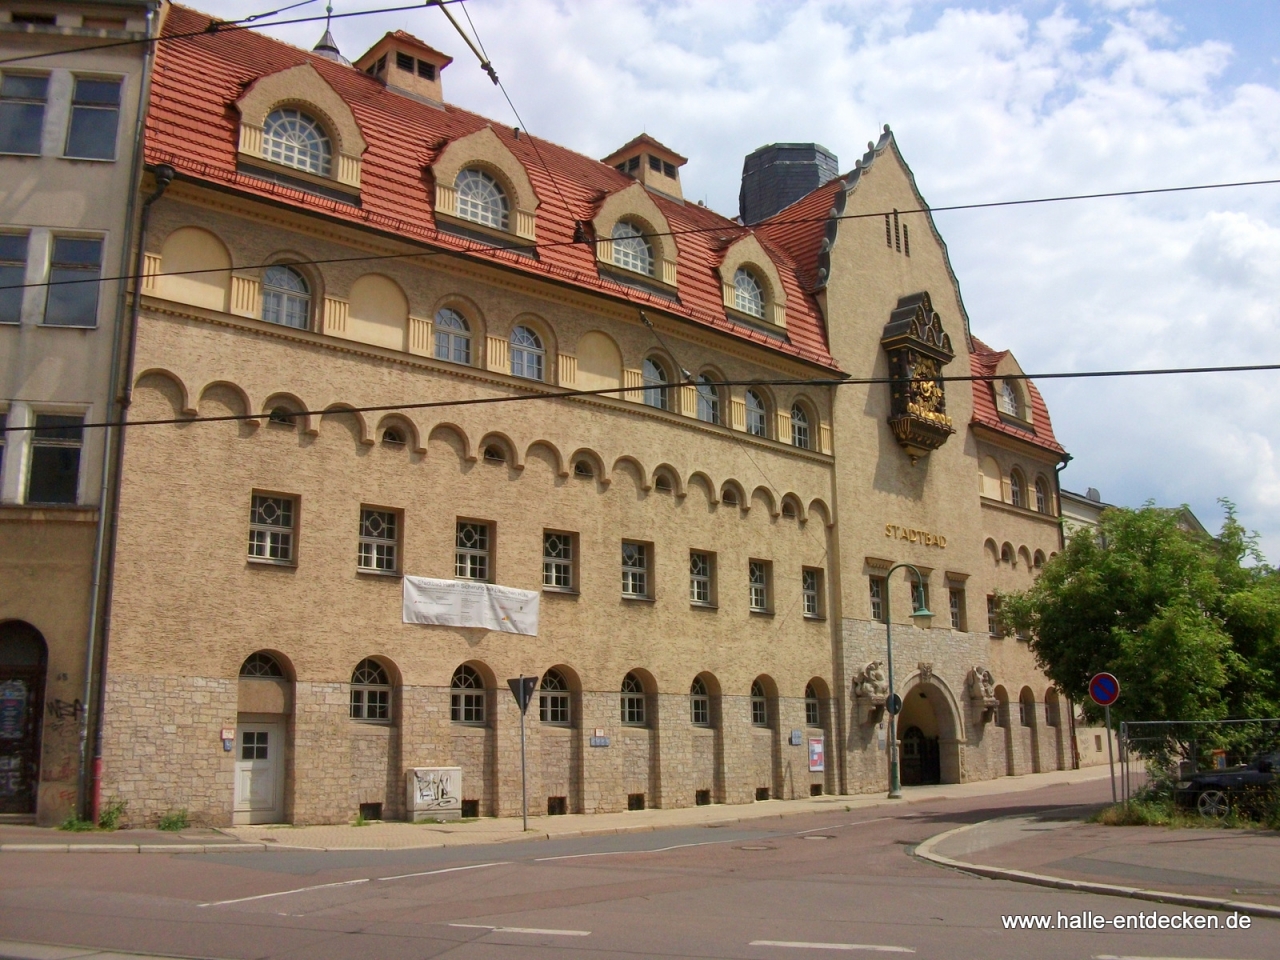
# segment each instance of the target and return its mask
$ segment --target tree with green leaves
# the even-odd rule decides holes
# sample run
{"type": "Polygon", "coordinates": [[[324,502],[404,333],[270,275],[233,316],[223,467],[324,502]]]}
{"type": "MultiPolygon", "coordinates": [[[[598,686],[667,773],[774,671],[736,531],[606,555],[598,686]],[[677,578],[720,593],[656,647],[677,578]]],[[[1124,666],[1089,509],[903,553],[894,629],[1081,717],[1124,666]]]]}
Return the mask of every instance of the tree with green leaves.
{"type": "Polygon", "coordinates": [[[1088,681],[1096,672],[1109,671],[1119,678],[1123,693],[1112,710],[1115,721],[1206,720],[1280,716],[1280,576],[1263,562],[1255,535],[1248,535],[1237,519],[1233,503],[1223,500],[1226,516],[1221,534],[1214,538],[1187,530],[1180,520],[1184,511],[1145,505],[1139,509],[1107,509],[1096,528],[1076,531],[1062,553],[1050,559],[1031,590],[1002,597],[1001,616],[1006,629],[1027,634],[1040,667],[1058,688],[1096,719],[1101,713],[1088,698],[1088,681]]]}

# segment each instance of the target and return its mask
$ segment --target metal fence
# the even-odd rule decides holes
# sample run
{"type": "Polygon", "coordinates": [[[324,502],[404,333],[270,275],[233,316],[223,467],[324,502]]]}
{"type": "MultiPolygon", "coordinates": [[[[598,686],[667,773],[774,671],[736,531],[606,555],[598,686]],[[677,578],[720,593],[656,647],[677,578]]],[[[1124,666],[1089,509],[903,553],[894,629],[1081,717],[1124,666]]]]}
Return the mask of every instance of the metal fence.
{"type": "Polygon", "coordinates": [[[1194,773],[1246,762],[1259,754],[1280,751],[1280,718],[1230,720],[1121,722],[1118,740],[1120,797],[1126,802],[1157,778],[1180,779],[1194,773]]]}

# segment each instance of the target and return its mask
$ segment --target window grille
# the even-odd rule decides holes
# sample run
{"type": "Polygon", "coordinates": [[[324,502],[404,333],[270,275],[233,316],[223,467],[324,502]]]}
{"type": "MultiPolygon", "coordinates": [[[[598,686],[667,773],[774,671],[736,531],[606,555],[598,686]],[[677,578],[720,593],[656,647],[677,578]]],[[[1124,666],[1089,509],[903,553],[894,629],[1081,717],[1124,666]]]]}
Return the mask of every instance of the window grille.
{"type": "Polygon", "coordinates": [[[691,551],[690,556],[690,599],[693,604],[710,605],[712,601],[712,571],[711,558],[707,553],[691,551]]]}
{"type": "Polygon", "coordinates": [[[546,532],[544,536],[543,565],[543,585],[548,588],[566,590],[570,590],[574,588],[573,567],[573,535],[566,533],[558,533],[546,532]]]}
{"type": "Polygon", "coordinates": [[[397,514],[390,511],[362,508],[358,552],[358,568],[363,571],[384,573],[397,571],[398,521],[397,514]]]}
{"type": "Polygon", "coordinates": [[[444,308],[436,314],[435,347],[434,355],[436,359],[467,365],[471,365],[471,337],[469,327],[464,317],[454,309],[444,308]]]}
{"type": "Polygon", "coordinates": [[[90,327],[95,326],[97,321],[102,251],[102,239],[55,237],[53,241],[44,323],[52,325],[90,327]]]}
{"type": "Polygon", "coordinates": [[[274,111],[266,118],[263,131],[263,155],[267,160],[320,176],[330,176],[332,147],[330,140],[318,122],[310,116],[294,108],[282,108],[274,111]]]}
{"type": "Polygon", "coordinates": [[[475,522],[458,521],[456,529],[455,578],[487,582],[490,578],[490,530],[487,524],[475,522]]]}
{"type": "Polygon", "coordinates": [[[311,298],[308,284],[299,272],[288,266],[278,265],[267,268],[264,272],[262,287],[262,317],[264,321],[299,329],[308,329],[310,325],[311,298]]]}
{"type": "Polygon", "coordinates": [[[292,498],[260,495],[252,495],[248,555],[253,560],[281,563],[291,563],[294,558],[294,537],[295,503],[292,498]]]}
{"type": "Polygon", "coordinates": [[[65,155],[74,158],[110,160],[115,158],[121,91],[121,81],[117,79],[103,79],[75,77],[73,96],[65,155]]]}
{"type": "Polygon", "coordinates": [[[694,679],[690,689],[690,701],[691,721],[693,725],[706,727],[711,725],[710,698],[705,683],[700,675],[694,679]]]}
{"type": "Polygon", "coordinates": [[[646,544],[623,542],[622,547],[622,596],[632,598],[648,598],[647,553],[646,544]]]}
{"type": "Polygon", "coordinates": [[[43,126],[49,79],[47,75],[31,75],[7,73],[0,79],[0,153],[31,155],[40,155],[43,126]]]}
{"type": "Polygon", "coordinates": [[[643,685],[637,676],[633,673],[628,673],[624,678],[621,689],[620,707],[621,711],[621,723],[629,725],[638,725],[642,726],[646,723],[645,694],[643,685]]]}
{"type": "Polygon", "coordinates": [[[471,666],[465,664],[458,667],[454,672],[451,683],[451,721],[456,723],[475,724],[484,724],[486,720],[486,692],[483,680],[477,671],[471,666]]]}
{"type": "Polygon", "coordinates": [[[767,437],[767,412],[766,407],[762,399],[754,390],[748,389],[745,394],[746,418],[746,426],[747,432],[755,436],[762,437],[767,437]]]}
{"type": "Polygon", "coordinates": [[[539,715],[541,723],[569,726],[571,721],[571,705],[569,687],[564,677],[559,671],[552,669],[545,673],[540,684],[539,715]]]}
{"type": "Polygon", "coordinates": [[[457,213],[460,218],[504,231],[509,230],[509,202],[502,188],[492,176],[480,170],[466,169],[458,174],[455,183],[457,194],[457,213]]]}
{"type": "Polygon", "coordinates": [[[510,337],[511,353],[511,375],[539,381],[545,380],[544,373],[545,350],[541,341],[537,334],[526,326],[516,326],[510,337]]]}
{"type": "Polygon", "coordinates": [[[654,254],[651,246],[638,227],[626,221],[619,221],[613,228],[611,235],[613,242],[613,261],[616,266],[649,276],[654,276],[654,254]]]}
{"type": "Polygon", "coordinates": [[[350,715],[352,719],[380,721],[389,721],[391,717],[391,686],[385,669],[376,661],[367,658],[359,663],[353,672],[350,684],[350,715]]]}
{"type": "MultiPolygon", "coordinates": [[[[21,234],[0,234],[0,323],[20,323],[28,249],[28,236],[21,234]]],[[[4,115],[0,111],[0,119],[4,115]]]]}
{"type": "Polygon", "coordinates": [[[762,319],[765,315],[765,301],[763,288],[757,279],[750,271],[741,268],[736,271],[734,276],[735,302],[736,309],[751,316],[762,319]]]}
{"type": "Polygon", "coordinates": [[[751,684],[750,699],[751,722],[753,726],[764,727],[769,726],[769,716],[767,698],[763,685],[760,680],[756,680],[751,684]]]}

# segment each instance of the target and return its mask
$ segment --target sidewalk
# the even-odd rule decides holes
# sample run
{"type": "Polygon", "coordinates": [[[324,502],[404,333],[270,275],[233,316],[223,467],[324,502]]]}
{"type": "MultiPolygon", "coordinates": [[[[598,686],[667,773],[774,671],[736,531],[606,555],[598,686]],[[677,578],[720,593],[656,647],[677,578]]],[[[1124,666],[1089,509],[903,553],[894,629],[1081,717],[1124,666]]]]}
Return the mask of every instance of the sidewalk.
{"type": "Polygon", "coordinates": [[[1059,820],[1049,815],[1002,818],[945,832],[918,846],[915,853],[928,860],[994,878],[1166,903],[1230,910],[1280,918],[1280,832],[1226,829],[1175,829],[1164,827],[1109,827],[1067,819],[1071,814],[1064,810],[1059,820]]]}
{"type": "Polygon", "coordinates": [[[530,831],[522,832],[520,817],[483,818],[472,822],[428,823],[380,822],[358,827],[349,824],[310,826],[268,825],[232,827],[210,830],[192,829],[173,834],[152,830],[127,830],[78,834],[43,828],[0,825],[0,852],[121,852],[164,853],[280,849],[336,850],[382,850],[440,847],[646,832],[665,828],[753,823],[775,818],[939,800],[1013,794],[1055,785],[1080,783],[1107,777],[1107,767],[1090,768],[950,785],[908,788],[902,801],[888,801],[883,793],[820,797],[736,805],[716,805],[602,814],[530,817],[530,831]]]}

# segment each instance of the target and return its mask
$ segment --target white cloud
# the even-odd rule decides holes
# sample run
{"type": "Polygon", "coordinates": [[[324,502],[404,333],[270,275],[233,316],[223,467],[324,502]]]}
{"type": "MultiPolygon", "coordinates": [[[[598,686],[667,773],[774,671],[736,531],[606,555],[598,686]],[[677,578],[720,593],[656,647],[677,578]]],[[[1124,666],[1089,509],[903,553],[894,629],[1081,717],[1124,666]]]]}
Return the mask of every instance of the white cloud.
{"type": "MultiPolygon", "coordinates": [[[[821,2],[782,3],[675,0],[666,3],[474,0],[467,6],[494,63],[533,133],[599,157],[644,129],[692,159],[683,172],[687,194],[733,215],[743,155],[765,142],[817,140],[837,152],[845,170],[889,121],[927,199],[936,204],[1273,177],[1280,157],[1280,90],[1256,83],[1228,87],[1221,79],[1236,54],[1222,41],[1187,39],[1188,27],[1148,3],[1107,0],[1056,8],[921,3],[821,2]]],[[[977,334],[995,346],[1012,348],[1028,371],[1279,361],[1280,187],[1259,187],[938,215],[977,334]]],[[[1261,530],[1269,555],[1280,560],[1279,394],[1274,373],[1239,376],[1043,382],[1059,438],[1077,457],[1063,478],[1071,489],[1097,485],[1112,503],[1189,502],[1211,529],[1219,523],[1218,495],[1237,501],[1245,525],[1261,530]]],[[[334,31],[348,56],[357,54],[386,30],[403,27],[458,58],[443,77],[450,101],[508,122],[509,110],[437,10],[419,11],[339,22],[334,31]]],[[[288,39],[310,47],[321,26],[283,28],[288,39]]],[[[253,12],[249,0],[219,0],[223,17],[253,12]]]]}

